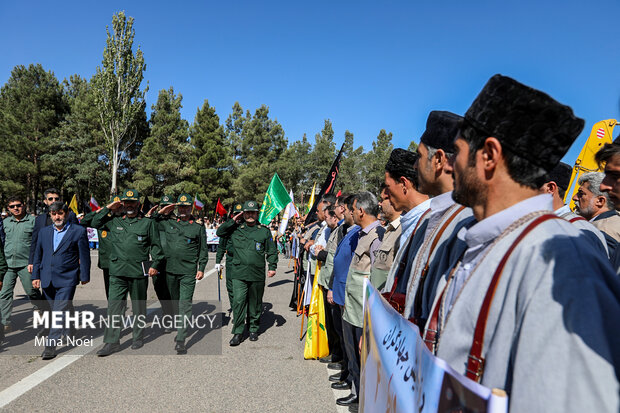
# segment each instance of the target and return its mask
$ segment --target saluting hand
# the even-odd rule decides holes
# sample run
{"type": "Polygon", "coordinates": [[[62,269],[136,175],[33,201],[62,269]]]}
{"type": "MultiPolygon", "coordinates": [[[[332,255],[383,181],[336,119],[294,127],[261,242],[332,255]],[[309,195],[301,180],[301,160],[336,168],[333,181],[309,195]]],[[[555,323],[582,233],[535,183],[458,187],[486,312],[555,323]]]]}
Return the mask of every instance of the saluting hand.
{"type": "Polygon", "coordinates": [[[146,216],[150,216],[154,213],[158,206],[159,205],[157,205],[153,206],[147,213],[146,216]]]}
{"type": "Polygon", "coordinates": [[[270,270],[269,270],[267,274],[268,278],[269,276],[270,278],[275,276],[276,275],[276,271],[270,270]]]}
{"type": "Polygon", "coordinates": [[[121,201],[115,201],[107,205],[107,208],[112,211],[114,211],[121,207],[122,203],[121,201]]]}
{"type": "Polygon", "coordinates": [[[240,218],[243,214],[243,212],[240,212],[238,213],[233,216],[233,220],[238,223],[240,222],[240,218]]]}
{"type": "Polygon", "coordinates": [[[155,268],[151,267],[148,272],[150,278],[151,277],[155,276],[159,273],[158,272],[155,268]]]}
{"type": "Polygon", "coordinates": [[[200,281],[201,280],[202,280],[204,276],[204,272],[202,271],[198,271],[196,275],[196,280],[200,281]]]}
{"type": "Polygon", "coordinates": [[[171,213],[174,209],[176,206],[176,204],[171,204],[164,207],[160,210],[160,214],[167,215],[171,213]]]}

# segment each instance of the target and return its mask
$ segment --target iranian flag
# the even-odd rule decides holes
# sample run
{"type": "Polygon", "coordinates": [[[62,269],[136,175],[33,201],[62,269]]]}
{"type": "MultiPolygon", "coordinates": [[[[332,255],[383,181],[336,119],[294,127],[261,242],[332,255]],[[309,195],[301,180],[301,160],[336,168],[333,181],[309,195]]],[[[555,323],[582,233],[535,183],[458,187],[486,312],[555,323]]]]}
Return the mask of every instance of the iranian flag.
{"type": "Polygon", "coordinates": [[[198,195],[196,194],[193,205],[193,208],[199,211],[203,209],[204,207],[204,206],[203,202],[199,199],[198,195]]]}
{"type": "Polygon", "coordinates": [[[95,212],[99,210],[100,208],[96,200],[92,195],[89,202],[89,206],[93,212],[95,212]]]}

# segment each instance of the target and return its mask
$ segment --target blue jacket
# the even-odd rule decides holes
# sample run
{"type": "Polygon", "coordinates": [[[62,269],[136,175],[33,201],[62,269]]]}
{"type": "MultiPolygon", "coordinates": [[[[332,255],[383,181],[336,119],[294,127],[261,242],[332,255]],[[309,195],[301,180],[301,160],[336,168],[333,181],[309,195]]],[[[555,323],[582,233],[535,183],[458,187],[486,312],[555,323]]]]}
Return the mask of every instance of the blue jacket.
{"type": "Polygon", "coordinates": [[[41,288],[46,288],[52,285],[57,288],[75,286],[81,281],[87,283],[90,279],[90,252],[86,229],[79,225],[71,224],[55,252],[53,246],[54,225],[45,227],[40,231],[34,253],[34,260],[32,276],[32,280],[41,279],[41,288]]]}
{"type": "MultiPolygon", "coordinates": [[[[29,260],[29,264],[34,264],[34,254],[37,243],[39,232],[44,228],[53,224],[50,216],[48,212],[39,215],[35,217],[35,222],[32,234],[32,239],[30,249],[29,260]]],[[[79,224],[75,213],[69,209],[68,213],[67,224],[79,224]]]]}
{"type": "Polygon", "coordinates": [[[355,225],[348,229],[347,233],[338,246],[334,256],[333,269],[333,283],[332,285],[333,299],[336,304],[343,306],[345,301],[345,291],[348,271],[353,255],[358,243],[361,226],[355,225]]]}

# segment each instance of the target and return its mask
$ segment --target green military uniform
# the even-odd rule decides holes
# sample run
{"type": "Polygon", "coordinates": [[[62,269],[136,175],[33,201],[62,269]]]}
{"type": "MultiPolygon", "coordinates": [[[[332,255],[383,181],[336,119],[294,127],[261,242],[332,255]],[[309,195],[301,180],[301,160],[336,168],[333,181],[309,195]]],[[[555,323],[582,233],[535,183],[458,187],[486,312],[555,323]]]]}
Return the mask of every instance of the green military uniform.
{"type": "MultiPolygon", "coordinates": [[[[269,229],[257,221],[255,225],[251,226],[246,223],[237,223],[233,220],[229,220],[217,229],[217,235],[228,237],[227,249],[231,249],[233,253],[232,264],[227,275],[232,278],[233,298],[233,310],[234,324],[232,333],[236,335],[243,333],[245,326],[245,314],[249,311],[249,333],[257,333],[259,328],[259,322],[262,309],[262,299],[265,283],[265,258],[268,263],[268,270],[276,271],[278,258],[277,250],[271,236],[269,229]]],[[[243,207],[244,211],[258,211],[258,204],[254,201],[247,201],[243,207]]]]}
{"type": "MultiPolygon", "coordinates": [[[[98,268],[102,269],[103,273],[106,298],[107,300],[109,297],[109,285],[110,281],[109,264],[109,256],[112,242],[111,237],[111,233],[106,230],[97,230],[98,234],[98,268]]],[[[101,213],[102,209],[95,212],[91,212],[85,215],[80,222],[81,225],[87,227],[93,227],[92,224],[93,219],[97,213],[101,213]]],[[[120,201],[120,197],[114,197],[110,202],[120,201]]]]}
{"type": "Polygon", "coordinates": [[[1,321],[5,326],[9,324],[11,316],[13,300],[13,291],[18,277],[19,278],[25,291],[35,308],[45,307],[45,302],[39,289],[32,288],[31,275],[27,268],[35,220],[34,216],[26,213],[19,221],[13,216],[6,217],[3,221],[6,238],[4,248],[4,253],[8,267],[0,293],[0,305],[1,321]]]}
{"type": "MultiPolygon", "coordinates": [[[[232,249],[228,248],[228,237],[223,236],[219,237],[219,241],[216,254],[216,264],[220,264],[225,254],[226,256],[225,272],[226,276],[226,287],[229,299],[229,302],[232,309],[233,300],[233,296],[232,279],[229,275],[230,267],[232,264],[233,256],[232,249]]],[[[237,214],[243,211],[243,206],[239,203],[234,206],[233,210],[233,214],[237,214]]]]}
{"type": "MultiPolygon", "coordinates": [[[[160,228],[163,234],[162,238],[166,246],[164,252],[166,259],[166,280],[173,302],[174,313],[189,318],[192,314],[192,299],[195,288],[197,271],[204,272],[208,259],[206,233],[203,226],[197,223],[191,218],[187,222],[177,218],[159,215],[158,219],[160,228]]],[[[177,205],[192,206],[192,197],[188,194],[180,194],[177,205]]],[[[187,336],[187,328],[184,322],[178,329],[176,341],[183,342],[187,336]]]]}
{"type": "MultiPolygon", "coordinates": [[[[5,275],[8,269],[7,263],[5,257],[4,250],[4,246],[0,240],[0,283],[4,282],[5,275]]],[[[3,325],[1,319],[0,320],[0,346],[2,343],[2,341],[4,337],[4,330],[3,325]]]]}
{"type": "MultiPolygon", "coordinates": [[[[100,213],[96,214],[92,221],[92,227],[107,231],[114,241],[109,252],[110,287],[108,303],[108,315],[111,321],[114,316],[119,317],[123,315],[128,292],[131,298],[133,315],[146,317],[146,305],[148,282],[148,277],[143,274],[142,262],[149,261],[149,253],[152,260],[151,267],[159,270],[164,257],[161,248],[159,234],[153,220],[139,216],[131,218],[126,216],[118,217],[111,216],[109,208],[104,207],[100,213]]],[[[105,329],[104,338],[104,343],[117,344],[120,339],[120,327],[111,325],[105,329]]],[[[135,322],[133,330],[133,339],[134,343],[142,340],[144,334],[139,322],[135,322]]],[[[139,201],[137,190],[126,190],[121,198],[124,201],[139,201]]]]}
{"type": "MultiPolygon", "coordinates": [[[[171,293],[168,287],[166,273],[166,267],[165,262],[162,262],[161,267],[158,274],[152,277],[153,286],[161,306],[163,315],[173,316],[175,313],[172,303],[171,293]]],[[[174,203],[174,198],[170,195],[164,195],[160,201],[160,208],[174,203]]],[[[161,245],[164,255],[167,247],[163,229],[159,224],[158,227],[161,245]]],[[[172,332],[172,330],[167,328],[163,331],[167,333],[172,332]]],[[[155,217],[157,221],[157,214],[155,217]]]]}

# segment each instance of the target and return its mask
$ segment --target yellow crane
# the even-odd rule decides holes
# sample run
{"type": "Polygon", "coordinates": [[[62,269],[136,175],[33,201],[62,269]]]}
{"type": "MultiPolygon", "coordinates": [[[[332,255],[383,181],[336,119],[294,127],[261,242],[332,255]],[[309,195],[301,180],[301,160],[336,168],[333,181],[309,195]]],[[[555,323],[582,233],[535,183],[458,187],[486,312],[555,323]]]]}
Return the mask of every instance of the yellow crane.
{"type": "Polygon", "coordinates": [[[570,209],[574,210],[575,205],[572,199],[579,187],[578,182],[579,177],[584,173],[591,172],[599,172],[603,170],[599,167],[595,160],[595,155],[600,148],[605,144],[613,141],[612,135],[614,127],[619,124],[615,119],[608,119],[596,123],[592,128],[591,132],[574,165],[569,186],[564,198],[564,202],[570,201],[570,209]]]}

